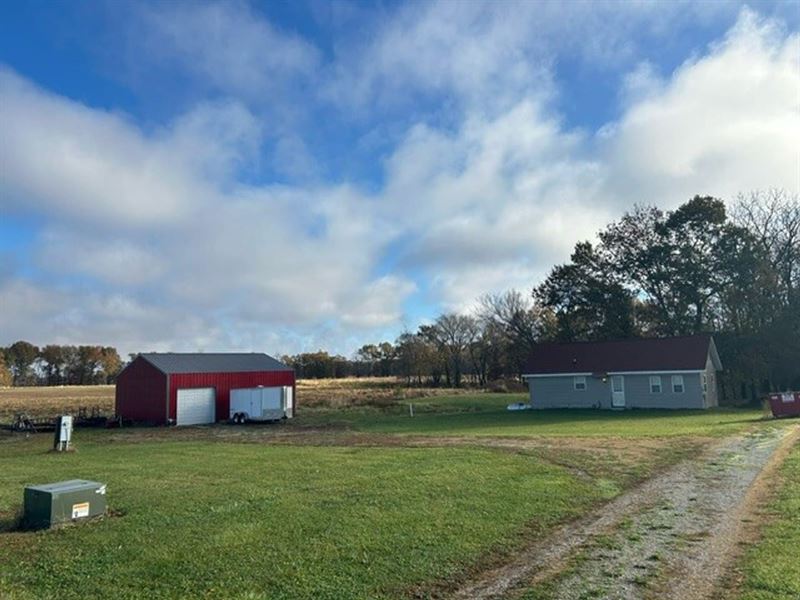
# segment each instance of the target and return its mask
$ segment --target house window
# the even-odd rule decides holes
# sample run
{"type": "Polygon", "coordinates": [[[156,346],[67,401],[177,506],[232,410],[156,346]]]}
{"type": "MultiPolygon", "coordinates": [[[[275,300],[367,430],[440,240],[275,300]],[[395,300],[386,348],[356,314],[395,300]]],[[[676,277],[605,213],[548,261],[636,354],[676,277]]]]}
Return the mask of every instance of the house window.
{"type": "Polygon", "coordinates": [[[662,385],[661,376],[650,376],[650,392],[653,394],[660,394],[662,391],[662,385]]]}
{"type": "Polygon", "coordinates": [[[579,391],[586,391],[586,376],[574,376],[574,390],[579,391]]]}
{"type": "Polygon", "coordinates": [[[673,393],[684,393],[684,380],[682,375],[672,375],[672,387],[673,393]]]}
{"type": "Polygon", "coordinates": [[[708,387],[707,373],[703,373],[701,376],[702,380],[702,387],[704,394],[707,393],[708,387]]]}

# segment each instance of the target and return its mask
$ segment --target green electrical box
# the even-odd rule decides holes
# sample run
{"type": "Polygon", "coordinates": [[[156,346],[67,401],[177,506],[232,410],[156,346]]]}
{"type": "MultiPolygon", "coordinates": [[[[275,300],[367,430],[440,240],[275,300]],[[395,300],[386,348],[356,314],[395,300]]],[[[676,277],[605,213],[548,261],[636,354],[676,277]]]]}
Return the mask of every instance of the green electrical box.
{"type": "Polygon", "coordinates": [[[23,520],[26,526],[36,528],[45,528],[61,523],[85,519],[105,514],[106,508],[106,485],[101,483],[83,480],[70,480],[56,483],[31,486],[26,486],[24,492],[24,515],[23,520]]]}

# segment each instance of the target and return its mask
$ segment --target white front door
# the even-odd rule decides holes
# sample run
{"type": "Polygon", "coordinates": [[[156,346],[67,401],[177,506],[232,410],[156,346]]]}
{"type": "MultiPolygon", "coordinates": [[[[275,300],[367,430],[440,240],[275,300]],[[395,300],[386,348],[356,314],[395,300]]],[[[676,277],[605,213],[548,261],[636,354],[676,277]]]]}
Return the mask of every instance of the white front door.
{"type": "Polygon", "coordinates": [[[177,392],[177,404],[176,425],[182,425],[205,424],[215,422],[215,388],[195,388],[193,389],[179,389],[177,392]]]}
{"type": "Polygon", "coordinates": [[[614,375],[611,377],[612,393],[612,408],[625,408],[625,400],[624,377],[620,375],[614,375]]]}

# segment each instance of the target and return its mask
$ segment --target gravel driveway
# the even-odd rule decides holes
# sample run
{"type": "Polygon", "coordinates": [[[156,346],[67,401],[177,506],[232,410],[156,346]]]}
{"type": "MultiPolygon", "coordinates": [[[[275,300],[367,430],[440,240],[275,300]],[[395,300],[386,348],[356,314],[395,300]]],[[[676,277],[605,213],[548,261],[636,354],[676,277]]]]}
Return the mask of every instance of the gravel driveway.
{"type": "Polygon", "coordinates": [[[713,594],[735,553],[740,526],[750,511],[748,499],[753,495],[752,486],[758,475],[776,454],[776,449],[787,447],[800,431],[798,427],[764,427],[756,431],[725,439],[697,459],[684,462],[628,492],[603,507],[600,513],[562,527],[546,539],[524,550],[512,562],[481,576],[479,580],[470,582],[455,593],[454,598],[468,599],[525,597],[527,589],[546,582],[544,595],[561,600],[582,600],[588,598],[622,599],[675,598],[694,600],[709,598],[713,594]]]}

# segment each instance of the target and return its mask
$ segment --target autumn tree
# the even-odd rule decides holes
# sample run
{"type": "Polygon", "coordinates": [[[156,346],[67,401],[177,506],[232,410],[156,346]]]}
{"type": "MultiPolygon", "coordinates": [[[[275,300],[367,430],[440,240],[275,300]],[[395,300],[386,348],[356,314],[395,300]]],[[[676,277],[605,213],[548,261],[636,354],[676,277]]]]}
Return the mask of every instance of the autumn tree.
{"type": "Polygon", "coordinates": [[[463,368],[465,352],[471,343],[475,340],[477,331],[473,316],[454,313],[449,313],[440,316],[436,319],[432,333],[439,347],[443,349],[447,359],[445,363],[445,370],[447,381],[455,387],[460,387],[462,382],[463,368]]]}
{"type": "Polygon", "coordinates": [[[642,298],[647,308],[642,312],[653,320],[648,327],[654,334],[677,335],[696,333],[713,327],[718,318],[723,294],[734,285],[743,271],[755,269],[753,240],[748,231],[728,221],[724,201],[706,196],[696,196],[675,210],[665,213],[653,207],[637,207],[601,232],[597,253],[609,276],[625,287],[637,298],[642,298]]]}
{"type": "Polygon", "coordinates": [[[115,347],[108,346],[101,348],[99,360],[104,384],[105,383],[114,383],[123,366],[122,361],[115,347]]]}
{"type": "Polygon", "coordinates": [[[431,378],[432,370],[432,364],[435,359],[435,352],[422,334],[418,333],[405,332],[398,337],[395,343],[395,350],[400,374],[405,377],[407,385],[411,385],[413,379],[417,385],[423,385],[423,378],[431,378]]]}
{"type": "Polygon", "coordinates": [[[0,349],[0,387],[12,386],[13,380],[13,376],[7,365],[5,361],[5,353],[3,349],[0,349]]]}
{"type": "Polygon", "coordinates": [[[556,266],[541,285],[534,290],[534,297],[543,304],[552,308],[557,319],[557,337],[562,340],[599,340],[632,337],[635,333],[632,294],[615,278],[611,276],[610,270],[589,241],[577,244],[568,264],[556,266]]]}
{"type": "Polygon", "coordinates": [[[27,385],[35,383],[35,379],[33,373],[33,366],[39,354],[37,347],[26,341],[21,340],[12,344],[6,351],[6,360],[12,374],[13,381],[13,385],[27,385]]]}
{"type": "Polygon", "coordinates": [[[50,344],[43,347],[38,355],[41,361],[43,371],[47,385],[57,385],[62,383],[64,379],[64,372],[66,364],[66,355],[63,346],[50,344]]]}

